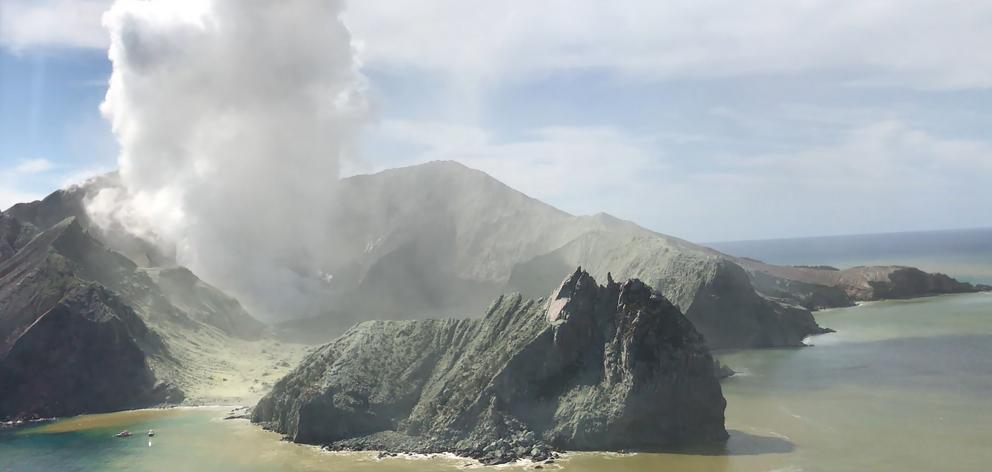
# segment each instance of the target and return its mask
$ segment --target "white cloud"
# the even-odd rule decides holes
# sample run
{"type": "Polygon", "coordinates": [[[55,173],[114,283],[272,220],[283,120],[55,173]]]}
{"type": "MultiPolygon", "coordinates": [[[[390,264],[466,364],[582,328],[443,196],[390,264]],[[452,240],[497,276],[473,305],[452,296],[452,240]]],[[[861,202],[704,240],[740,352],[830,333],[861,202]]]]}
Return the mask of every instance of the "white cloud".
{"type": "Polygon", "coordinates": [[[100,22],[101,14],[111,5],[109,0],[0,0],[0,46],[16,50],[37,46],[46,46],[92,48],[104,49],[109,45],[109,39],[100,22]]]}
{"type": "MultiPolygon", "coordinates": [[[[844,95],[844,84],[945,89],[992,88],[992,57],[982,46],[992,43],[992,2],[960,0],[756,0],[599,1],[353,0],[342,18],[352,31],[362,65],[435,81],[462,114],[395,108],[403,104],[385,103],[388,112],[410,120],[387,120],[373,135],[401,145],[399,151],[370,156],[375,168],[431,159],[456,159],[483,170],[532,195],[576,212],[610,211],[664,231],[701,239],[734,239],[762,236],[828,233],[855,227],[865,231],[960,225],[989,213],[975,202],[992,200],[989,142],[942,137],[919,126],[910,126],[895,100],[923,110],[934,95],[917,92],[865,102],[866,109],[826,109],[821,105],[835,96],[876,98],[870,90],[844,95]],[[504,121],[491,129],[457,122],[418,121],[410,116],[481,116],[470,109],[486,105],[486,92],[497,84],[546,78],[549,74],[594,69],[636,82],[637,90],[647,91],[659,80],[794,74],[787,84],[801,90],[814,76],[830,83],[828,95],[810,91],[810,108],[798,103],[787,115],[775,116],[782,104],[766,98],[759,108],[738,107],[734,97],[712,113],[739,124],[740,134],[724,133],[717,147],[691,141],[670,148],[664,129],[636,134],[617,126],[583,127],[540,126],[509,140],[496,135],[515,126],[504,121]],[[777,152],[740,151],[732,139],[760,137],[762,147],[788,150],[777,152]],[[816,127],[829,127],[829,133],[813,135],[816,127]]],[[[90,0],[0,0],[0,46],[15,48],[46,45],[104,48],[108,44],[98,18],[109,2],[90,0]]],[[[683,130],[703,135],[725,131],[689,121],[683,130]]],[[[583,91],[566,90],[567,100],[581,100],[583,91]]],[[[966,97],[951,105],[957,110],[969,108],[966,97]]],[[[977,108],[975,122],[987,122],[985,110],[977,108]]],[[[732,80],[712,85],[722,91],[735,85],[732,80]]],[[[582,115],[587,123],[599,110],[592,109],[582,115]]],[[[163,99],[166,108],[186,100],[163,99]]],[[[553,115],[544,124],[565,121],[553,115]]]]}
{"type": "Polygon", "coordinates": [[[631,136],[613,127],[545,127],[536,129],[519,139],[510,141],[498,141],[481,128],[448,123],[387,120],[374,132],[381,141],[396,143],[421,152],[399,158],[385,155],[370,156],[376,170],[434,160],[454,160],[488,173],[512,187],[529,195],[558,205],[567,211],[588,212],[610,200],[628,200],[644,185],[650,185],[650,174],[664,171],[663,161],[653,149],[653,138],[631,136]]]}
{"type": "Polygon", "coordinates": [[[55,167],[53,163],[47,159],[43,158],[22,160],[18,165],[14,167],[13,172],[16,174],[36,174],[48,171],[55,167]]]}
{"type": "Polygon", "coordinates": [[[362,45],[364,62],[384,69],[401,67],[446,73],[464,80],[529,78],[564,69],[603,68],[632,78],[649,80],[683,77],[729,77],[747,75],[837,72],[851,75],[852,80],[941,88],[992,87],[992,57],[981,46],[992,43],[992,3],[957,0],[813,0],[809,1],[765,0],[742,2],[734,0],[680,0],[660,2],[625,0],[607,2],[563,0],[537,2],[522,0],[494,2],[482,0],[364,0],[351,3],[345,19],[362,45]]]}
{"type": "Polygon", "coordinates": [[[10,168],[0,170],[0,210],[4,210],[17,203],[33,201],[38,199],[43,195],[33,190],[35,181],[48,179],[47,173],[55,167],[51,161],[43,158],[22,160],[10,168]]]}
{"type": "Polygon", "coordinates": [[[835,143],[789,152],[750,155],[738,154],[722,156],[705,166],[706,171],[690,174],[674,186],[661,189],[660,200],[681,203],[654,216],[656,227],[671,227],[682,234],[700,240],[725,240],[833,234],[840,232],[875,232],[958,227],[965,221],[971,225],[992,225],[986,202],[992,200],[992,190],[986,183],[992,181],[992,144],[982,141],[944,138],[895,120],[883,120],[847,129],[835,143]]]}
{"type": "Polygon", "coordinates": [[[884,120],[858,126],[847,131],[840,142],[824,147],[815,147],[796,152],[751,156],[736,155],[725,157],[714,168],[741,176],[761,177],[762,185],[774,184],[780,188],[789,184],[805,189],[832,190],[838,192],[877,189],[895,191],[943,186],[949,190],[968,179],[986,175],[992,180],[992,145],[981,141],[941,138],[897,120],[884,120]]]}
{"type": "MultiPolygon", "coordinates": [[[[678,0],[659,2],[640,0],[599,1],[595,0],[504,1],[468,0],[362,0],[350,2],[343,18],[354,34],[364,64],[387,69],[407,68],[444,74],[455,79],[457,86],[470,90],[484,87],[488,81],[540,77],[552,71],[600,68],[639,80],[779,74],[835,72],[846,76],[854,84],[891,84],[928,88],[992,88],[992,57],[981,47],[992,43],[992,2],[960,0],[760,0],[744,2],[732,0],[678,0]]],[[[106,0],[0,0],[0,45],[17,48],[40,45],[104,48],[110,43],[98,17],[111,3],[106,0]]]]}
{"type": "Polygon", "coordinates": [[[822,146],[777,153],[675,155],[665,149],[668,142],[662,137],[634,135],[615,128],[550,127],[537,129],[518,141],[498,142],[481,129],[452,124],[387,121],[376,132],[383,141],[406,141],[409,148],[422,151],[401,161],[378,160],[377,164],[388,167],[436,159],[452,159],[483,170],[521,191],[572,212],[585,214],[603,211],[638,222],[659,231],[701,241],[746,239],[777,236],[830,234],[856,227],[865,232],[961,226],[961,215],[975,216],[974,224],[992,224],[986,206],[992,199],[992,144],[981,141],[942,138],[899,121],[883,120],[851,127],[834,142],[822,146]]]}
{"type": "MultiPolygon", "coordinates": [[[[63,189],[83,182],[88,179],[97,175],[106,173],[112,170],[112,166],[92,162],[82,163],[63,160],[56,162],[46,158],[40,158],[0,161],[0,210],[4,210],[15,204],[37,200],[58,189],[63,189]]],[[[81,145],[76,149],[87,149],[81,145]]]]}
{"type": "Polygon", "coordinates": [[[108,172],[110,169],[105,166],[93,166],[82,168],[76,167],[62,163],[57,164],[44,158],[22,160],[8,167],[0,168],[0,210],[4,210],[17,203],[29,202],[42,198],[47,194],[59,188],[66,188],[72,185],[78,184],[96,175],[108,172]]]}

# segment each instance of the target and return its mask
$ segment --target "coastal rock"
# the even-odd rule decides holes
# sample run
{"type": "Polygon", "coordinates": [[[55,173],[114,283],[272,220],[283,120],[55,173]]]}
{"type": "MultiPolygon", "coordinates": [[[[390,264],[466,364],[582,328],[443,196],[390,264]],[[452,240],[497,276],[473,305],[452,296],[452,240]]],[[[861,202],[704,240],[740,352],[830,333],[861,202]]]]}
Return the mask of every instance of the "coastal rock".
{"type": "Polygon", "coordinates": [[[548,300],[526,300],[519,295],[500,296],[482,319],[399,321],[376,321],[361,323],[304,359],[293,372],[280,380],[255,408],[252,419],[299,442],[325,445],[332,449],[371,450],[426,453],[453,452],[493,464],[524,458],[543,460],[553,457],[552,448],[582,450],[657,449],[676,444],[721,441],[727,437],[723,424],[725,403],[715,372],[716,367],[702,337],[672,303],[637,279],[599,286],[589,274],[580,270],[568,277],[548,300]]]}
{"type": "Polygon", "coordinates": [[[509,287],[532,296],[535,287],[547,286],[551,277],[573,264],[580,264],[597,278],[611,272],[622,277],[633,277],[644,280],[676,305],[705,337],[709,346],[714,349],[801,346],[807,336],[826,332],[815,321],[808,309],[756,293],[746,271],[727,256],[680,240],[605,232],[594,232],[585,235],[557,250],[516,266],[509,280],[509,287]]]}
{"type": "Polygon", "coordinates": [[[819,284],[775,276],[764,271],[748,271],[752,284],[756,291],[766,296],[803,307],[809,310],[818,310],[822,309],[854,306],[854,302],[850,297],[841,287],[819,284]]]}
{"type": "Polygon", "coordinates": [[[119,279],[120,274],[101,253],[89,250],[85,233],[75,220],[70,218],[33,238],[13,255],[0,263],[0,386],[0,418],[35,418],[114,410],[182,400],[182,394],[156,378],[149,365],[148,356],[169,356],[161,339],[147,328],[144,322],[120,296],[103,285],[78,276],[89,271],[103,271],[107,279],[119,279]]]}
{"type": "Polygon", "coordinates": [[[738,373],[733,369],[719,361],[716,361],[716,373],[717,377],[721,380],[732,377],[738,373]]]}
{"type": "Polygon", "coordinates": [[[945,274],[939,273],[928,273],[913,267],[894,267],[876,268],[868,267],[862,268],[848,269],[844,282],[845,289],[860,300],[896,299],[945,294],[966,293],[986,291],[988,287],[976,286],[966,282],[960,282],[945,274]],[[870,289],[865,292],[861,292],[866,284],[870,289]]]}
{"type": "Polygon", "coordinates": [[[162,403],[179,403],[184,396],[171,385],[157,381],[146,360],[146,350],[162,350],[161,341],[148,331],[135,314],[105,289],[95,286],[81,286],[67,293],[57,305],[44,313],[0,355],[0,381],[4,386],[0,391],[0,417],[9,419],[65,416],[88,412],[101,412],[150,406],[162,403]]]}
{"type": "Polygon", "coordinates": [[[925,272],[917,268],[904,266],[857,266],[841,270],[831,267],[789,266],[775,266],[752,259],[740,258],[739,262],[748,272],[753,284],[761,293],[802,305],[810,309],[851,306],[858,301],[871,301],[887,299],[901,299],[935,295],[987,291],[989,287],[958,281],[945,274],[925,272]]]}

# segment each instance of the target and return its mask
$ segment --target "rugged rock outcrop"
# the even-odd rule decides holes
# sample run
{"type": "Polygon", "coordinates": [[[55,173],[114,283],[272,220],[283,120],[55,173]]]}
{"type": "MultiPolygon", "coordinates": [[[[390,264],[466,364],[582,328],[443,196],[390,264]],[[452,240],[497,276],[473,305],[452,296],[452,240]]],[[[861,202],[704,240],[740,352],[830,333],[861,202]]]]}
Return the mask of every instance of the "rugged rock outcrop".
{"type": "Polygon", "coordinates": [[[516,266],[508,282],[509,288],[536,297],[535,288],[551,285],[556,273],[564,272],[566,267],[582,264],[595,277],[603,277],[608,273],[644,280],[676,305],[705,337],[709,346],[715,349],[790,346],[802,346],[804,337],[828,331],[818,326],[808,309],[760,295],[755,290],[746,272],[727,256],[680,240],[600,231],[588,233],[557,250],[516,266]]]}
{"type": "Polygon", "coordinates": [[[0,418],[25,418],[63,415],[119,409],[182,400],[182,394],[170,385],[158,382],[149,364],[149,356],[167,357],[168,353],[161,341],[120,297],[101,284],[87,280],[97,271],[107,280],[124,281],[112,263],[112,254],[91,250],[87,236],[76,221],[70,218],[37,235],[0,263],[0,418]]]}
{"type": "Polygon", "coordinates": [[[716,375],[716,365],[701,336],[673,304],[638,279],[599,286],[589,274],[580,270],[568,277],[548,300],[526,300],[519,295],[499,297],[482,319],[365,322],[308,356],[293,372],[278,382],[254,409],[253,420],[303,443],[324,444],[333,449],[368,449],[395,452],[454,452],[494,464],[522,458],[546,459],[550,447],[579,450],[657,449],[676,444],[721,441],[727,437],[723,424],[725,403],[716,375]]]}
{"type": "Polygon", "coordinates": [[[970,293],[988,290],[988,288],[958,281],[945,274],[939,273],[928,273],[914,267],[894,266],[885,267],[856,267],[841,271],[842,275],[840,286],[853,298],[861,300],[895,299],[955,293],[970,293]]]}
{"type": "Polygon", "coordinates": [[[87,237],[65,238],[64,247],[80,257],[83,278],[96,281],[116,291],[131,303],[142,304],[149,316],[177,321],[192,319],[218,328],[229,334],[248,339],[257,339],[266,327],[250,315],[237,300],[201,280],[185,267],[176,266],[174,259],[149,242],[131,235],[119,227],[102,228],[92,223],[84,207],[85,200],[104,188],[115,188],[119,183],[117,174],[111,173],[92,178],[83,185],[61,189],[38,201],[17,204],[0,214],[0,229],[11,241],[7,244],[0,240],[0,262],[4,259],[4,253],[14,254],[5,247],[16,249],[13,245],[16,239],[22,246],[36,234],[54,227],[65,221],[72,221],[73,231],[84,231],[87,237]]]}
{"type": "Polygon", "coordinates": [[[857,266],[841,270],[831,267],[791,266],[775,266],[752,259],[740,258],[739,262],[747,270],[755,289],[768,296],[778,298],[812,309],[850,306],[859,301],[870,301],[886,299],[900,299],[945,294],[987,291],[990,287],[958,281],[945,274],[929,273],[913,267],[899,266],[857,266]]]}
{"type": "Polygon", "coordinates": [[[76,217],[69,217],[42,231],[5,213],[0,215],[0,240],[8,250],[0,255],[0,418],[28,418],[116,410],[183,400],[184,394],[177,384],[199,374],[190,371],[200,351],[222,345],[226,335],[256,338],[264,326],[250,317],[237,303],[180,268],[150,272],[93,238],[76,217]],[[205,341],[217,344],[200,348],[205,341]]]}
{"type": "Polygon", "coordinates": [[[150,354],[167,354],[159,338],[146,327],[139,317],[116,296],[104,288],[94,284],[80,284],[67,291],[55,306],[39,314],[32,313],[33,322],[5,339],[0,355],[0,419],[22,419],[73,415],[85,412],[101,412],[140,407],[164,403],[177,403],[183,399],[183,393],[172,385],[157,380],[146,358],[150,354]]]}

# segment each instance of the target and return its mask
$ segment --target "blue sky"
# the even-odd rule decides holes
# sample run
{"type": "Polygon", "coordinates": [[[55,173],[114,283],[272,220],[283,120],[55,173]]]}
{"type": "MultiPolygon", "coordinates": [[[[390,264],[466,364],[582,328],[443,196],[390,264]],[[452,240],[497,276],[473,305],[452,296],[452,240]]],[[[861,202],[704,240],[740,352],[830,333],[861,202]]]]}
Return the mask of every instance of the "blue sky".
{"type": "MultiPolygon", "coordinates": [[[[608,212],[662,232],[700,241],[992,226],[992,59],[980,45],[992,43],[992,3],[919,1],[817,2],[575,2],[367,1],[348,4],[345,14],[376,110],[375,122],[365,130],[359,154],[344,166],[346,175],[436,159],[454,159],[486,171],[518,189],[573,213],[608,212]]],[[[0,0],[0,207],[43,195],[62,185],[115,167],[117,147],[99,109],[111,70],[99,16],[109,3],[101,0],[0,0]]]]}
{"type": "Polygon", "coordinates": [[[1,198],[7,198],[2,204],[5,208],[11,201],[11,195],[19,198],[42,196],[69,180],[98,169],[109,169],[114,167],[116,147],[113,137],[100,115],[98,107],[106,90],[105,81],[111,69],[104,52],[58,48],[15,53],[0,48],[0,170],[1,198]]]}

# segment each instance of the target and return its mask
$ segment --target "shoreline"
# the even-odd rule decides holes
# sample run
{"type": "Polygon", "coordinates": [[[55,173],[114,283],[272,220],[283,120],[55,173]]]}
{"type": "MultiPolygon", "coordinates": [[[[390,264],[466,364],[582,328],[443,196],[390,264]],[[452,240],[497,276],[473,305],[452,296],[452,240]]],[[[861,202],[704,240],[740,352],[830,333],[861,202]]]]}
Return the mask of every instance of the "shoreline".
{"type": "MultiPolygon", "coordinates": [[[[556,456],[549,462],[536,462],[529,459],[522,459],[504,464],[488,465],[472,457],[458,455],[452,452],[425,453],[405,452],[393,452],[382,450],[335,450],[318,445],[298,443],[284,439],[282,435],[251,422],[249,418],[225,416],[225,412],[233,413],[250,407],[240,405],[178,405],[174,406],[161,406],[96,413],[86,413],[72,416],[10,421],[1,423],[0,432],[10,432],[16,434],[17,429],[27,429],[45,424],[55,426],[65,423],[72,423],[74,419],[86,418],[92,421],[111,415],[119,416],[125,422],[129,417],[146,413],[191,412],[199,411],[219,413],[210,420],[243,420],[245,427],[270,434],[272,444],[284,443],[292,447],[332,456],[361,458],[360,460],[377,462],[391,460],[417,461],[437,459],[459,463],[458,468],[522,467],[532,469],[539,464],[543,468],[561,468],[556,462],[568,457],[572,451],[556,451],[556,456]]],[[[52,431],[39,430],[30,432],[36,434],[75,432],[104,427],[108,425],[95,422],[92,426],[87,424],[80,428],[52,431]]],[[[592,453],[615,454],[628,454],[614,451],[588,451],[592,453]]]]}
{"type": "Polygon", "coordinates": [[[885,298],[873,300],[854,301],[854,305],[823,308],[809,311],[814,314],[824,313],[841,310],[851,309],[873,305],[885,302],[909,302],[933,298],[985,294],[987,295],[992,294],[992,290],[980,290],[980,291],[945,293],[935,293],[903,298],[885,298]]]}
{"type": "MultiPolygon", "coordinates": [[[[931,294],[908,298],[899,298],[859,301],[851,306],[832,307],[809,311],[815,317],[820,314],[828,314],[837,313],[841,311],[874,306],[886,302],[904,302],[909,303],[936,298],[975,295],[992,295],[992,290],[981,291],[931,294]]],[[[795,346],[783,346],[751,348],[710,349],[711,355],[719,356],[748,351],[795,349],[802,349],[816,347],[816,344],[806,342],[821,336],[839,333],[832,328],[827,328],[831,331],[811,334],[803,339],[803,345],[795,346]]],[[[721,381],[740,375],[736,370],[734,375],[721,379],[721,381]]]]}
{"type": "Polygon", "coordinates": [[[141,408],[119,410],[103,412],[94,412],[82,413],[70,416],[39,418],[27,420],[12,420],[0,422],[0,431],[6,431],[37,426],[43,423],[55,423],[73,420],[74,418],[87,417],[97,417],[107,415],[138,414],[148,412],[166,412],[178,410],[184,410],[222,411],[227,410],[233,412],[251,407],[243,405],[223,405],[219,404],[211,405],[181,405],[164,405],[141,408]]]}
{"type": "MultiPolygon", "coordinates": [[[[251,422],[246,411],[253,406],[236,402],[228,403],[199,402],[195,400],[190,402],[173,405],[160,405],[148,407],[95,413],[85,413],[71,416],[0,422],[0,431],[5,432],[18,429],[34,427],[47,423],[55,423],[86,416],[121,414],[125,415],[146,412],[193,411],[214,411],[228,413],[227,415],[218,415],[218,419],[244,419],[250,428],[265,429],[251,422]]],[[[474,463],[470,467],[490,467],[473,458],[460,456],[450,452],[425,454],[405,452],[399,453],[391,453],[387,451],[341,451],[329,450],[319,446],[314,446],[321,451],[330,454],[350,454],[367,452],[375,460],[383,460],[398,458],[405,460],[419,460],[436,458],[456,460],[474,463]]],[[[925,299],[976,294],[991,295],[991,291],[922,295],[918,297],[874,300],[859,302],[855,306],[831,308],[813,311],[814,314],[833,312],[837,310],[870,306],[885,302],[909,302],[925,299]]],[[[732,350],[712,350],[713,355],[720,355],[742,351],[749,351],[755,349],[736,349],[732,350]]],[[[509,466],[529,466],[525,461],[509,462],[509,466]]],[[[272,440],[292,443],[296,446],[309,446],[289,441],[281,440],[275,435],[272,440]]],[[[569,451],[559,451],[560,459],[567,459],[569,451]]],[[[598,453],[627,454],[613,451],[596,451],[598,453]]],[[[536,462],[530,465],[543,464],[536,462]]],[[[819,335],[811,335],[809,339],[819,335]]],[[[807,347],[815,347],[814,343],[807,347]]]]}
{"type": "Polygon", "coordinates": [[[28,420],[13,420],[0,422],[0,431],[4,431],[26,427],[41,423],[54,422],[70,417],[51,417],[49,418],[40,418],[28,420]]]}

